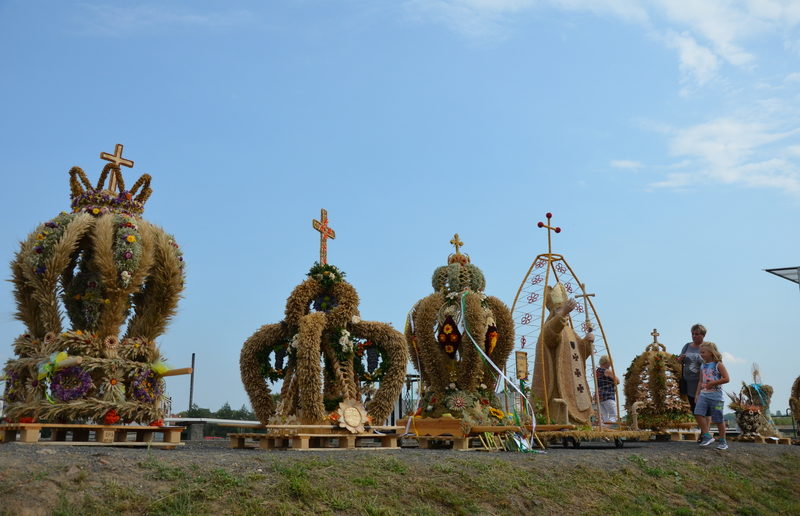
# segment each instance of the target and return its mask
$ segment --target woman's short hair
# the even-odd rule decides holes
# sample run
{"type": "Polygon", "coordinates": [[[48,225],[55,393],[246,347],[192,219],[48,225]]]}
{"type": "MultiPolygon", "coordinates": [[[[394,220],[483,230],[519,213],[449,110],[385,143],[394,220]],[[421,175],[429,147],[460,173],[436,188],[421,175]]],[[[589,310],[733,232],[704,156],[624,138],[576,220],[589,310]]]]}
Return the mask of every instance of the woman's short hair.
{"type": "Polygon", "coordinates": [[[691,332],[698,332],[705,336],[707,332],[706,327],[701,324],[697,323],[699,324],[694,324],[691,328],[691,332]]]}

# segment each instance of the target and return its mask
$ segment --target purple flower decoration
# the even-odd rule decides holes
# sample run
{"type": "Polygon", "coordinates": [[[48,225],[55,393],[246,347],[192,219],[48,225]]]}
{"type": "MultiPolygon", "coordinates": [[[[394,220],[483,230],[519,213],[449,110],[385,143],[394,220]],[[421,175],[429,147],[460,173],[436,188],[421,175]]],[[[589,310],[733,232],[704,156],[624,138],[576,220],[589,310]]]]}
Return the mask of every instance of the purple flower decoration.
{"type": "Polygon", "coordinates": [[[79,366],[73,366],[58,371],[53,375],[50,386],[51,391],[54,397],[59,400],[64,402],[84,397],[93,386],[90,375],[79,366]]]}
{"type": "Polygon", "coordinates": [[[38,266],[35,271],[38,274],[44,274],[46,270],[46,267],[44,266],[38,266]]]}
{"type": "Polygon", "coordinates": [[[43,246],[38,245],[34,247],[34,251],[38,254],[40,254],[43,252],[44,248],[43,246]]]}
{"type": "Polygon", "coordinates": [[[45,225],[46,227],[53,228],[57,227],[57,223],[53,222],[49,222],[45,223],[45,225]]]}
{"type": "Polygon", "coordinates": [[[140,373],[135,376],[132,383],[133,393],[134,398],[141,402],[148,403],[153,403],[162,393],[162,388],[160,379],[152,369],[143,369],[140,373]]]}
{"type": "Polygon", "coordinates": [[[123,256],[124,256],[125,259],[130,259],[133,257],[133,253],[129,251],[126,251],[123,256]]]}

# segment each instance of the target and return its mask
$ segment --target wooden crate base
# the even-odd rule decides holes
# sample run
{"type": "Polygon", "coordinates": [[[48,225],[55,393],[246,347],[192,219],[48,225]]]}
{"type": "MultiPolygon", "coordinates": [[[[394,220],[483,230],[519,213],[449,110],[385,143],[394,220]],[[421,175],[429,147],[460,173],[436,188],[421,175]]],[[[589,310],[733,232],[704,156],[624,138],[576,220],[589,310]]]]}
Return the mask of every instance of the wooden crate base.
{"type": "Polygon", "coordinates": [[[460,437],[438,436],[416,436],[415,439],[417,440],[419,449],[451,449],[455,451],[475,451],[482,450],[487,451],[491,449],[494,450],[498,448],[487,448],[481,440],[477,437],[460,437]]]}
{"type": "Polygon", "coordinates": [[[776,438],[766,437],[755,435],[731,437],[730,436],[729,440],[738,442],[742,442],[764,444],[779,444],[792,445],[792,438],[776,438]]]}
{"type": "Polygon", "coordinates": [[[682,441],[697,442],[699,438],[700,434],[699,430],[689,431],[679,430],[674,431],[670,431],[667,433],[669,436],[671,441],[682,441]]]}
{"type": "Polygon", "coordinates": [[[356,434],[340,432],[323,434],[315,433],[298,433],[282,433],[234,433],[228,434],[231,448],[239,449],[256,447],[268,450],[322,451],[335,450],[399,450],[397,434],[382,434],[368,433],[356,434]]]}
{"type": "Polygon", "coordinates": [[[94,425],[70,424],[29,423],[23,424],[0,424],[0,443],[17,442],[28,444],[36,444],[84,446],[138,446],[142,447],[153,446],[169,449],[182,445],[179,438],[184,427],[169,427],[122,425],[94,425]],[[44,429],[50,429],[51,435],[49,440],[42,440],[40,431],[44,429]],[[155,434],[163,434],[163,441],[154,441],[155,434]]]}

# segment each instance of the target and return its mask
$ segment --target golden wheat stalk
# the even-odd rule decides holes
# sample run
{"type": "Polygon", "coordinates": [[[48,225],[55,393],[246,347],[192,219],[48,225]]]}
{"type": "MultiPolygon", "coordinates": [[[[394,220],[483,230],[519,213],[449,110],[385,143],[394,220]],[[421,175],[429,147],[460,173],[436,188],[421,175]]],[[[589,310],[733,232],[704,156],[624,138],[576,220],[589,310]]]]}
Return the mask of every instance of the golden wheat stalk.
{"type": "Polygon", "coordinates": [[[131,337],[138,336],[153,340],[164,332],[168,323],[175,314],[177,305],[184,283],[184,278],[180,260],[171,243],[172,238],[161,230],[157,228],[154,232],[153,263],[148,277],[145,282],[141,294],[134,295],[134,309],[135,313],[129,324],[125,337],[131,337]]]}
{"type": "Polygon", "coordinates": [[[297,368],[296,373],[299,395],[299,404],[302,412],[299,416],[303,424],[317,424],[325,419],[321,388],[320,344],[323,331],[326,325],[326,317],[324,313],[310,313],[301,320],[296,345],[297,368]]]}
{"type": "Polygon", "coordinates": [[[391,413],[395,403],[400,395],[405,378],[406,370],[406,365],[408,361],[408,349],[403,335],[388,324],[377,322],[367,322],[361,321],[352,325],[353,336],[370,340],[382,349],[385,353],[385,359],[389,364],[381,380],[380,386],[369,404],[369,414],[377,424],[386,420],[391,413]]]}
{"type": "Polygon", "coordinates": [[[240,354],[240,372],[242,381],[251,403],[256,416],[265,425],[276,410],[274,404],[269,386],[261,374],[258,354],[280,340],[286,338],[284,325],[278,324],[269,324],[261,327],[249,338],[245,341],[240,354]]]}
{"type": "Polygon", "coordinates": [[[34,298],[39,304],[39,317],[46,331],[58,334],[62,331],[62,317],[58,297],[59,290],[57,285],[61,272],[73,261],[73,256],[85,234],[90,230],[94,223],[93,217],[88,214],[78,214],[67,225],[61,237],[52,248],[52,253],[45,263],[45,271],[34,282],[34,298]]]}

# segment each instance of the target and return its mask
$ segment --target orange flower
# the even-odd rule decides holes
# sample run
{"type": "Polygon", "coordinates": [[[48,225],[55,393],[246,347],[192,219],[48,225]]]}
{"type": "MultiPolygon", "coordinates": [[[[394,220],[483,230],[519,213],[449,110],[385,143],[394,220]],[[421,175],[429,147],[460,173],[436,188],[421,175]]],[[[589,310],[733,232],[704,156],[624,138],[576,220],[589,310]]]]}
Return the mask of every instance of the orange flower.
{"type": "Polygon", "coordinates": [[[449,324],[445,324],[442,331],[446,334],[449,334],[453,332],[453,327],[449,324]]]}
{"type": "Polygon", "coordinates": [[[449,339],[452,342],[456,342],[458,340],[458,336],[455,334],[450,334],[449,339]]]}
{"type": "Polygon", "coordinates": [[[446,342],[447,338],[447,336],[443,333],[439,335],[439,341],[443,343],[446,342]]]}
{"type": "Polygon", "coordinates": [[[454,352],[454,348],[453,346],[448,344],[449,345],[445,345],[444,348],[445,352],[449,354],[454,352]]]}

